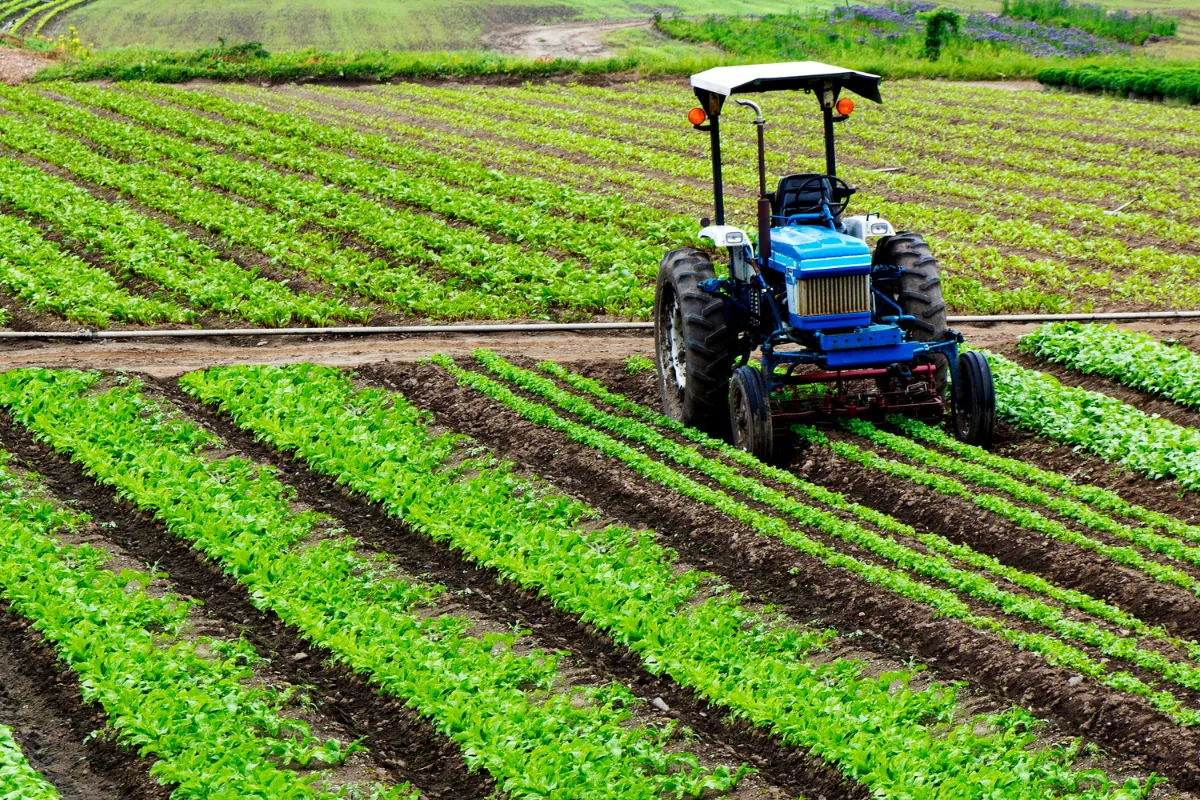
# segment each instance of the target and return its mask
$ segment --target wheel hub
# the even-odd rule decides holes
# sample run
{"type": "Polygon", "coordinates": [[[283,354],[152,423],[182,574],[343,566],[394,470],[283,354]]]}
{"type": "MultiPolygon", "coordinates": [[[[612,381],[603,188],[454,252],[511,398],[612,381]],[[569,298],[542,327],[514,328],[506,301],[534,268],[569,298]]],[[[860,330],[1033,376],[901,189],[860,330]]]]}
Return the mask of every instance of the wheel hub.
{"type": "Polygon", "coordinates": [[[686,389],[686,341],[683,335],[681,310],[676,297],[672,296],[666,317],[668,326],[667,335],[669,346],[669,369],[674,376],[675,384],[681,393],[686,389]]]}

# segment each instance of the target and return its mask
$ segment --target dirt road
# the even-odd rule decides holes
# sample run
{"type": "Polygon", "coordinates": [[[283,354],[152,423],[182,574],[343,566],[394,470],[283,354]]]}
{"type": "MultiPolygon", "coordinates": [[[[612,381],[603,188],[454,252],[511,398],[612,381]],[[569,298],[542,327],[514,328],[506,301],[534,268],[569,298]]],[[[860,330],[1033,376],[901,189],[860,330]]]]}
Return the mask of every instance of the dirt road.
{"type": "Polygon", "coordinates": [[[47,55],[9,47],[0,44],[0,82],[12,85],[16,85],[48,65],[52,61],[47,55]]]}
{"type": "Polygon", "coordinates": [[[632,28],[649,28],[652,22],[644,17],[633,20],[592,20],[543,25],[526,25],[492,31],[482,36],[482,44],[487,49],[510,55],[523,56],[534,59],[573,58],[588,60],[605,58],[612,55],[604,41],[604,35],[614,31],[632,28]]]}
{"type": "MultiPolygon", "coordinates": [[[[617,359],[636,354],[652,356],[654,347],[649,331],[628,333],[556,334],[511,334],[441,335],[393,337],[286,337],[242,340],[129,340],[86,342],[34,342],[0,347],[0,371],[24,367],[129,370],[167,377],[215,365],[234,364],[281,364],[308,361],[351,367],[383,361],[411,362],[438,352],[462,356],[481,346],[533,358],[579,363],[617,359]]],[[[1010,348],[1017,337],[1038,327],[1034,324],[1001,324],[990,326],[956,326],[973,345],[993,349],[1010,348]]],[[[1200,338],[1200,325],[1143,323],[1123,327],[1144,331],[1161,338],[1181,340],[1195,347],[1200,338]]]]}

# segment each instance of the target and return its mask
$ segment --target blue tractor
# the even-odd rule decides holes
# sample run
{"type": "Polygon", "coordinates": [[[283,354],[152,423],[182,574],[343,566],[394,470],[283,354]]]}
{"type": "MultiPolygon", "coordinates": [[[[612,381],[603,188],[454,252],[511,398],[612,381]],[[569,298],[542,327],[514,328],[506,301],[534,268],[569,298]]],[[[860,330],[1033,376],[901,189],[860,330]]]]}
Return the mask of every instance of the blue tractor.
{"type": "Polygon", "coordinates": [[[834,128],[852,113],[854,104],[843,89],[880,103],[879,77],[814,61],[715,68],[692,76],[691,83],[700,105],[687,115],[695,128],[710,134],[716,222],[704,218],[699,235],[729,253],[728,277],[718,277],[708,250],[691,247],[675,248],[662,259],[656,286],[654,320],[659,387],[664,412],[680,421],[724,437],[768,463],[780,459],[789,422],[827,423],[839,417],[877,417],[901,413],[935,422],[950,415],[955,436],[965,442],[988,447],[995,423],[994,387],[988,362],[976,351],[959,352],[962,336],[948,328],[937,263],[922,236],[896,230],[877,215],[845,216],[854,189],[836,175],[834,128]],[[783,90],[814,94],[824,119],[825,172],[792,174],[780,178],[774,192],[767,192],[763,115],[758,104],[735,97],[735,103],[754,111],[758,145],[757,251],[745,230],[725,224],[720,129],[724,101],[737,94],[783,90]],[[754,351],[761,351],[760,367],[748,362],[754,351]]]}

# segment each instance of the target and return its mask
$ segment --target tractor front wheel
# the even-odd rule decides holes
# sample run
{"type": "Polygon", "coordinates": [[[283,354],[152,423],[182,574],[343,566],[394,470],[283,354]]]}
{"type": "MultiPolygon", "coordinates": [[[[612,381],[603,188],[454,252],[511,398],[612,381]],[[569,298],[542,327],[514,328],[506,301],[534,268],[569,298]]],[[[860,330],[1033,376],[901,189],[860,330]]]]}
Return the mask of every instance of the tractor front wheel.
{"type": "Polygon", "coordinates": [[[729,387],[730,420],[733,444],[740,449],[750,453],[764,463],[771,464],[774,458],[774,434],[766,383],[760,371],[755,367],[744,365],[734,370],[729,387]]]}
{"type": "Polygon", "coordinates": [[[735,358],[735,338],[727,323],[723,299],[700,290],[701,282],[715,277],[714,266],[708,254],[696,248],[684,247],[670,251],[662,260],[656,284],[654,322],[659,388],[664,413],[672,418],[721,438],[726,438],[729,431],[728,388],[735,358]]]}
{"type": "Polygon", "coordinates": [[[954,397],[954,422],[955,436],[962,442],[986,448],[992,444],[996,414],[996,407],[993,379],[989,364],[984,356],[976,351],[967,351],[958,356],[958,383],[953,387],[954,397]]]}

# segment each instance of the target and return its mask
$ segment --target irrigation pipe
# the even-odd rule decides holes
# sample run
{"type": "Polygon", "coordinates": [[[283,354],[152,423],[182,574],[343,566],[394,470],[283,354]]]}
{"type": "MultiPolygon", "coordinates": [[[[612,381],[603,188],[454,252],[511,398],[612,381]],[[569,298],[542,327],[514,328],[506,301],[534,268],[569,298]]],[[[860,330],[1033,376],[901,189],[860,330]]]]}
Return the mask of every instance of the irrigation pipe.
{"type": "MultiPolygon", "coordinates": [[[[183,329],[44,331],[0,331],[0,340],[62,339],[83,341],[164,338],[195,338],[342,335],[417,335],[440,334],[543,333],[560,332],[651,330],[652,322],[614,322],[610,323],[554,323],[386,326],[365,326],[244,329],[183,329]]],[[[1024,314],[969,316],[948,316],[948,322],[976,324],[999,323],[1035,323],[1061,321],[1102,322],[1200,319],[1200,311],[1175,311],[1171,312],[1127,312],[1076,314],[1024,314]]]]}

